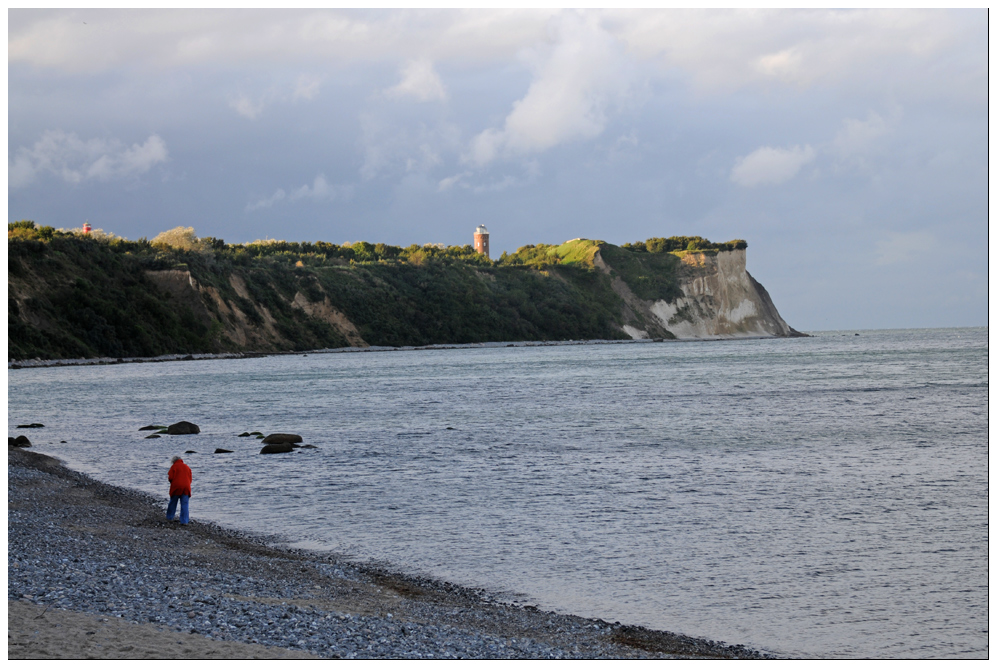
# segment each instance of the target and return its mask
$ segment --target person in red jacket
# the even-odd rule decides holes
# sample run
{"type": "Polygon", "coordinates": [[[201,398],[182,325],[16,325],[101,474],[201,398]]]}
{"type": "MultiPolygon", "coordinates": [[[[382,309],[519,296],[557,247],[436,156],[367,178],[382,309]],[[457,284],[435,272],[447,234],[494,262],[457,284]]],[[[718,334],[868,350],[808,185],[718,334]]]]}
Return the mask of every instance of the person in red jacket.
{"type": "Polygon", "coordinates": [[[172,522],[179,500],[180,506],[180,514],[179,521],[183,526],[189,523],[189,498],[191,494],[192,472],[179,456],[174,456],[171,460],[172,465],[168,473],[168,479],[170,483],[170,500],[167,511],[167,520],[172,522]]]}

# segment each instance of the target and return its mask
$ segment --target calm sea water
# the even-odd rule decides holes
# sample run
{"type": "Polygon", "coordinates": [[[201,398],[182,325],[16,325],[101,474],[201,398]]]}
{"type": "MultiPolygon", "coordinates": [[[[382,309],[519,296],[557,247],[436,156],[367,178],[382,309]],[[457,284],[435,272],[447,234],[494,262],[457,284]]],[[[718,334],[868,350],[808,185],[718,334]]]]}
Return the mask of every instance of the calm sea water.
{"type": "Polygon", "coordinates": [[[503,593],[508,599],[566,612],[664,629],[803,657],[986,657],[988,653],[988,329],[834,332],[803,339],[354,353],[9,371],[8,384],[10,434],[26,433],[44,451],[102,480],[166,496],[168,458],[185,451],[194,473],[193,517],[286,537],[289,542],[503,593]],[[234,435],[251,430],[298,432],[319,449],[261,457],[258,442],[234,435]],[[190,420],[202,426],[201,435],[144,440],[140,425],[190,420]],[[21,422],[43,422],[43,430],[15,430],[21,422]]]}

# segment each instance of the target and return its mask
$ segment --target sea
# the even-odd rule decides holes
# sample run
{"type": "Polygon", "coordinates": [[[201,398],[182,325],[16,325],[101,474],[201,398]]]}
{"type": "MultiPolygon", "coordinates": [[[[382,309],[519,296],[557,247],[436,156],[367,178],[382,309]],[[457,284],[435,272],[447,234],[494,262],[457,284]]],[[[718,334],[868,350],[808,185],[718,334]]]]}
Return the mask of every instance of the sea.
{"type": "Polygon", "coordinates": [[[9,435],[28,435],[35,448],[105,482],[153,493],[167,502],[169,457],[181,454],[194,471],[191,518],[276,537],[283,543],[490,591],[505,602],[697,636],[799,658],[988,658],[988,328],[816,332],[809,338],[515,346],[504,344],[423,350],[315,353],[254,358],[13,369],[8,371],[9,435]],[[265,456],[251,431],[296,433],[316,448],[265,456]],[[139,427],[184,420],[200,425],[201,434],[148,439],[139,427]],[[45,428],[18,430],[15,425],[34,422],[45,428]]]}

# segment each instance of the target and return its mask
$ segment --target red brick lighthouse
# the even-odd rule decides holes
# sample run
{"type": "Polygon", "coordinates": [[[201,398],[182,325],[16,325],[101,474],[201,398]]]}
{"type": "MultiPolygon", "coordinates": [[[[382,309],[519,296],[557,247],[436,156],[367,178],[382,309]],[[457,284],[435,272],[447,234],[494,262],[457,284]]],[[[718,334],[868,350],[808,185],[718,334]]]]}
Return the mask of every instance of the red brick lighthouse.
{"type": "Polygon", "coordinates": [[[474,247],[477,252],[486,256],[487,258],[490,257],[489,248],[489,233],[487,229],[484,225],[479,225],[476,229],[474,235],[474,247]]]}

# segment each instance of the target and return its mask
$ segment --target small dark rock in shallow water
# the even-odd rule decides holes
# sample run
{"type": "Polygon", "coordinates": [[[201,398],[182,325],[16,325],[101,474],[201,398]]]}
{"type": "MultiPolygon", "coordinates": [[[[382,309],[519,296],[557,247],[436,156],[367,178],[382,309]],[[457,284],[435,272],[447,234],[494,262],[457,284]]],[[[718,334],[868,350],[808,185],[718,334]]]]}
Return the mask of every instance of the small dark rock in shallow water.
{"type": "Polygon", "coordinates": [[[238,435],[240,437],[247,437],[252,435],[248,432],[244,432],[238,435]]]}
{"type": "Polygon", "coordinates": [[[311,444],[305,444],[300,447],[300,448],[307,449],[314,449],[318,448],[318,447],[311,444]]]}
{"type": "Polygon", "coordinates": [[[148,425],[140,428],[139,427],[139,431],[143,431],[156,430],[166,429],[167,426],[159,425],[148,425]]]}
{"type": "Polygon", "coordinates": [[[32,445],[29,439],[23,435],[20,435],[12,440],[15,447],[31,447],[32,445]]]}
{"type": "Polygon", "coordinates": [[[29,424],[24,424],[15,426],[19,429],[26,428],[41,428],[46,427],[42,424],[40,423],[33,423],[29,424]]]}
{"type": "Polygon", "coordinates": [[[160,436],[157,432],[156,434],[152,434],[145,437],[145,439],[153,439],[160,438],[160,436]]]}
{"type": "Polygon", "coordinates": [[[269,435],[263,439],[263,444],[299,443],[304,439],[299,435],[286,433],[275,433],[270,435],[269,435]]]}
{"type": "Polygon", "coordinates": [[[267,444],[261,449],[260,454],[288,453],[294,451],[294,446],[290,443],[283,443],[279,444],[267,444]]]}
{"type": "Polygon", "coordinates": [[[185,454],[194,454],[197,452],[193,450],[187,450],[186,452],[185,450],[185,454]]]}
{"type": "Polygon", "coordinates": [[[214,452],[215,454],[224,453],[232,453],[233,451],[227,449],[217,448],[214,452]]]}
{"type": "Polygon", "coordinates": [[[167,434],[174,435],[199,434],[201,429],[195,424],[185,421],[181,421],[171,425],[167,429],[167,434]]]}

